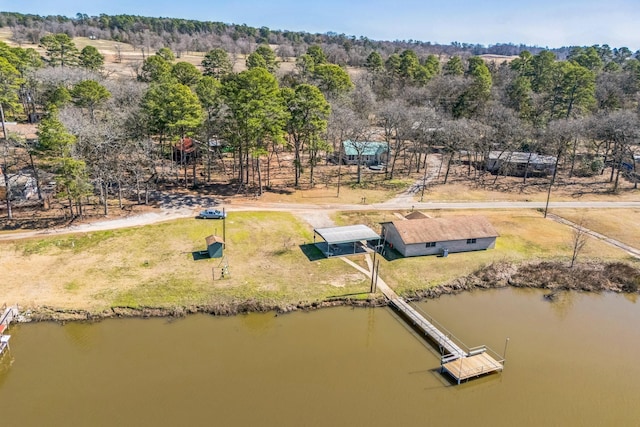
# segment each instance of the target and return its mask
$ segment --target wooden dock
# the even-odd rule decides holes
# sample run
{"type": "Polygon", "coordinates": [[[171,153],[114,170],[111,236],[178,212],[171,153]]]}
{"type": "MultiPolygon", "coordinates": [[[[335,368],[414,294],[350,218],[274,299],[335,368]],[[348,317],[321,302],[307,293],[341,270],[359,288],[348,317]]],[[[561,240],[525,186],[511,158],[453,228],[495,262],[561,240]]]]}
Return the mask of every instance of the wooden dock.
{"type": "Polygon", "coordinates": [[[0,356],[2,356],[9,347],[9,341],[11,336],[4,333],[8,330],[9,326],[14,319],[18,316],[19,312],[17,306],[5,307],[2,315],[0,318],[0,356]]]}
{"type": "Polygon", "coordinates": [[[466,350],[461,347],[467,347],[452,340],[451,334],[443,332],[443,328],[435,326],[432,321],[427,320],[424,316],[400,297],[395,296],[390,302],[407,320],[411,322],[413,327],[419,330],[429,339],[439,347],[441,354],[441,371],[449,374],[459,384],[463,381],[495,372],[503,371],[504,359],[498,360],[489,354],[486,345],[466,350]]]}
{"type": "Polygon", "coordinates": [[[417,328],[438,345],[443,355],[451,357],[455,360],[459,358],[466,357],[467,353],[459,346],[446,334],[441,331],[405,301],[398,297],[390,300],[390,303],[408,319],[413,323],[413,326],[417,328]]]}
{"type": "Polygon", "coordinates": [[[459,385],[463,381],[494,372],[503,371],[503,361],[499,361],[495,359],[486,352],[483,353],[467,356],[442,364],[441,369],[453,377],[459,385]]]}
{"type": "Polygon", "coordinates": [[[464,381],[490,373],[502,371],[504,366],[504,359],[485,346],[469,348],[454,338],[452,334],[432,320],[429,320],[403,299],[376,274],[374,274],[374,261],[366,254],[365,259],[368,265],[369,271],[347,259],[341,258],[347,263],[372,278],[372,289],[379,289],[392,306],[399,312],[406,321],[410,322],[413,327],[420,332],[430,341],[438,346],[441,356],[441,372],[449,374],[459,384],[464,381]]]}

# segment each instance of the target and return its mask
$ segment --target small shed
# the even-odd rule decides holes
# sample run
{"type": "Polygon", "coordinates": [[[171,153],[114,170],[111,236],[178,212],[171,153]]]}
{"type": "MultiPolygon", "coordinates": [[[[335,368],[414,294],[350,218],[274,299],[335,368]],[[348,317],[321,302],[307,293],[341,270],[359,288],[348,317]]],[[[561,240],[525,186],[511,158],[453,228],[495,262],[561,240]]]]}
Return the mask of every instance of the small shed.
{"type": "Polygon", "coordinates": [[[211,235],[206,238],[207,251],[210,258],[219,258],[223,257],[224,242],[219,236],[211,235]]]}

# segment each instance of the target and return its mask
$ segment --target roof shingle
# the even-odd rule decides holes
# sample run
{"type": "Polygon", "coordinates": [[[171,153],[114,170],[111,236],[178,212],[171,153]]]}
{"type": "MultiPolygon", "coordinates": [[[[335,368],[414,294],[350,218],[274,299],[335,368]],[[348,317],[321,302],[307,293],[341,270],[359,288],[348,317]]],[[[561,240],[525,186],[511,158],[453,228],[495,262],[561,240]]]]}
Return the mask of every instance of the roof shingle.
{"type": "Polygon", "coordinates": [[[429,242],[438,242],[479,238],[497,237],[498,234],[488,219],[482,216],[451,216],[453,217],[431,218],[391,221],[405,244],[413,244],[429,242]]]}

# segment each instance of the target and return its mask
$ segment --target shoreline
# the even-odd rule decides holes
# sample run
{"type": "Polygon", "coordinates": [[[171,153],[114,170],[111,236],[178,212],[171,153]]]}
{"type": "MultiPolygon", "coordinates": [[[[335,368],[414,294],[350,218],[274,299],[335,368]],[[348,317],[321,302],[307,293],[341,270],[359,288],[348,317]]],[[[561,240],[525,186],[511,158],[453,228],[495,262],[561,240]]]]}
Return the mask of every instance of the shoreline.
{"type": "MultiPolygon", "coordinates": [[[[544,298],[552,302],[558,293],[564,291],[607,292],[638,294],[640,287],[640,268],[624,262],[611,262],[607,263],[589,262],[577,264],[572,268],[559,261],[544,261],[519,264],[501,262],[492,264],[467,276],[461,277],[440,285],[401,295],[408,301],[419,301],[478,290],[512,287],[517,288],[534,288],[548,290],[544,298]]],[[[382,295],[364,299],[344,298],[293,304],[276,304],[253,300],[201,305],[166,307],[112,307],[101,312],[93,312],[83,309],[63,309],[46,306],[27,309],[21,314],[24,321],[52,321],[56,322],[79,321],[98,321],[111,318],[136,318],[164,317],[177,318],[199,313],[217,316],[230,316],[255,312],[273,312],[278,315],[299,311],[308,311],[339,306],[364,307],[381,307],[389,305],[382,295]]]]}

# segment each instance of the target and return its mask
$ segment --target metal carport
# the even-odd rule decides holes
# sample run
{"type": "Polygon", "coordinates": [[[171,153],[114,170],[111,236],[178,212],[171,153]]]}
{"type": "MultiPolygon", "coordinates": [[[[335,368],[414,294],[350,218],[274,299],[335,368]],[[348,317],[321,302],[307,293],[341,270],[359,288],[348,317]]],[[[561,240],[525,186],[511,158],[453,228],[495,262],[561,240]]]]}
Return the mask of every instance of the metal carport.
{"type": "Polygon", "coordinates": [[[374,241],[379,244],[381,238],[375,231],[363,224],[346,226],[321,228],[314,229],[314,244],[328,257],[354,254],[367,252],[367,242],[374,241]],[[316,234],[325,241],[323,242],[316,242],[316,234]]]}

